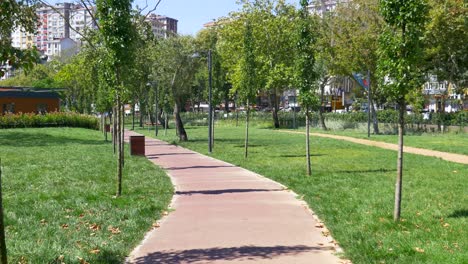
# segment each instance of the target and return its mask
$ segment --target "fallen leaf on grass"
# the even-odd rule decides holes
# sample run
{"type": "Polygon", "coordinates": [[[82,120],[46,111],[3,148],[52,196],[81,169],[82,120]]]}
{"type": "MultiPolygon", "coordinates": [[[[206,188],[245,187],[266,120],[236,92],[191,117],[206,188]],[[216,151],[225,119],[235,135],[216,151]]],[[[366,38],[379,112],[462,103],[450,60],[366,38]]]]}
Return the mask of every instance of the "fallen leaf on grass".
{"type": "Polygon", "coordinates": [[[48,222],[44,219],[41,219],[40,223],[42,224],[40,225],[46,225],[47,223],[48,222]]]}
{"type": "Polygon", "coordinates": [[[167,216],[169,213],[166,211],[165,210],[162,214],[163,216],[167,216]]]}
{"type": "Polygon", "coordinates": [[[69,227],[69,225],[67,224],[63,224],[61,225],[62,229],[68,229],[69,227]]]}
{"type": "Polygon", "coordinates": [[[444,227],[445,227],[445,228],[450,226],[450,224],[446,223],[442,226],[444,227]]]}
{"type": "Polygon", "coordinates": [[[96,248],[97,249],[90,250],[89,253],[94,254],[99,254],[100,252],[100,250],[96,248]]]}
{"type": "Polygon", "coordinates": [[[109,231],[113,234],[117,234],[121,233],[120,229],[117,227],[110,226],[108,227],[108,231],[109,231]]]}
{"type": "Polygon", "coordinates": [[[101,229],[101,226],[95,223],[93,225],[92,223],[89,227],[89,229],[94,230],[92,231],[97,231],[101,229]]]}
{"type": "Polygon", "coordinates": [[[419,252],[420,253],[424,253],[425,252],[424,249],[418,248],[420,247],[415,247],[415,251],[419,252]]]}
{"type": "Polygon", "coordinates": [[[155,223],[151,226],[154,228],[159,228],[160,226],[160,224],[156,222],[157,223],[155,223]]]}
{"type": "Polygon", "coordinates": [[[89,264],[89,262],[88,262],[82,258],[80,257],[78,257],[79,263],[82,264],[89,264]]]}

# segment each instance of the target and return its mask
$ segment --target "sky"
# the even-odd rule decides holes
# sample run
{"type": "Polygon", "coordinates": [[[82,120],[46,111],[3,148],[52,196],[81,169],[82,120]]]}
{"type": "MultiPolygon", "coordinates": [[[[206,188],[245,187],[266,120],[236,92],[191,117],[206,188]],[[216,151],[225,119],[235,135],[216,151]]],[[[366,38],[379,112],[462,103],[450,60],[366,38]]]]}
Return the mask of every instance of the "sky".
{"type": "MultiPolygon", "coordinates": [[[[178,34],[185,34],[195,35],[199,30],[203,28],[203,24],[210,22],[217,18],[228,15],[230,12],[239,10],[240,6],[236,4],[236,0],[162,0],[158,8],[154,13],[167,16],[178,20],[178,34]]],[[[146,0],[136,0],[133,2],[141,7],[145,6],[146,0]]],[[[151,3],[155,4],[158,0],[148,0],[148,6],[151,3]]],[[[288,0],[289,3],[300,2],[297,0],[288,0]]]]}
{"type": "MultiPolygon", "coordinates": [[[[156,11],[152,12],[161,15],[167,16],[178,20],[178,33],[186,35],[195,35],[199,30],[203,28],[203,24],[210,22],[220,17],[227,16],[230,12],[239,10],[240,6],[236,4],[236,0],[162,0],[156,11]]],[[[152,9],[158,0],[133,0],[134,6],[138,5],[141,8],[145,6],[148,2],[148,11],[152,9]]],[[[47,3],[76,2],[72,0],[45,0],[47,3]]],[[[290,3],[298,3],[300,0],[286,0],[290,3]]]]}

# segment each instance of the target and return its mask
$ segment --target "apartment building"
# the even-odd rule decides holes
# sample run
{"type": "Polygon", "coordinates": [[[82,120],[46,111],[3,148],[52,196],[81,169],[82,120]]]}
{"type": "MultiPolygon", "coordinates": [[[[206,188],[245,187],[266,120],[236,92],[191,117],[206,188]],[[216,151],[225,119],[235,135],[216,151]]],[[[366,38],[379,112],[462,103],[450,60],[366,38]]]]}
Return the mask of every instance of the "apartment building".
{"type": "Polygon", "coordinates": [[[316,14],[320,16],[321,16],[329,12],[333,12],[336,8],[337,6],[341,4],[345,4],[352,1],[353,0],[313,0],[315,1],[311,1],[311,5],[310,3],[308,7],[310,13],[316,14]]]}
{"type": "Polygon", "coordinates": [[[152,30],[153,34],[158,37],[165,38],[172,36],[177,35],[177,30],[178,20],[166,16],[162,16],[154,14],[150,14],[146,19],[146,21],[150,23],[152,30]]]}

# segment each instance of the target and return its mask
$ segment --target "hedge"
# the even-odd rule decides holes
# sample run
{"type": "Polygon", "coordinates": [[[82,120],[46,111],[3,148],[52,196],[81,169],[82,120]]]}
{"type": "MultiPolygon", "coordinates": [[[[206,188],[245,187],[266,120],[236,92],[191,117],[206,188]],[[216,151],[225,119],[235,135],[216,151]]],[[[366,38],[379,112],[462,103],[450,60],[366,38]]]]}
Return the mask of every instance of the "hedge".
{"type": "Polygon", "coordinates": [[[72,112],[52,112],[45,114],[22,113],[16,114],[7,114],[0,116],[0,128],[21,128],[44,127],[75,127],[92,129],[97,130],[99,129],[99,120],[96,116],[84,115],[72,112]]]}

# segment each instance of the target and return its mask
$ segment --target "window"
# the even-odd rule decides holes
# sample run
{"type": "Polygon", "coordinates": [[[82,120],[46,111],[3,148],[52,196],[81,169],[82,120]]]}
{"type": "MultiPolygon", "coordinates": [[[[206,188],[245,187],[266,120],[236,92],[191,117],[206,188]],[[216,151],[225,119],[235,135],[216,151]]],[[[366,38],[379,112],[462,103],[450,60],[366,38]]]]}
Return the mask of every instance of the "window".
{"type": "Polygon", "coordinates": [[[42,114],[43,114],[47,113],[48,105],[44,103],[39,103],[41,104],[37,104],[37,113],[42,114]]]}
{"type": "Polygon", "coordinates": [[[3,104],[3,114],[8,113],[15,113],[15,103],[6,103],[8,104],[3,104]]]}

